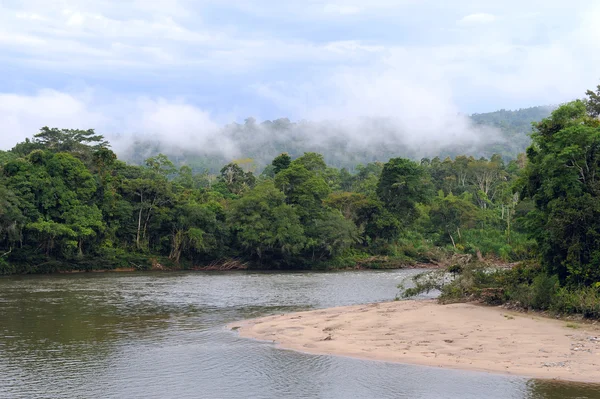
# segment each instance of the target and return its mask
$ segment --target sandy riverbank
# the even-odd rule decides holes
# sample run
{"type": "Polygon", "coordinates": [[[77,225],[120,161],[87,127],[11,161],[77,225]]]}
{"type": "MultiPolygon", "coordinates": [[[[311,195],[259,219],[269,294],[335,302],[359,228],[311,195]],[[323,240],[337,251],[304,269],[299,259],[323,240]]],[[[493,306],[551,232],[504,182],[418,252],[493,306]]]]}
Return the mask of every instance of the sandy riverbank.
{"type": "Polygon", "coordinates": [[[244,337],[276,342],[282,348],[317,354],[331,354],[386,361],[491,372],[538,378],[551,378],[575,381],[600,383],[600,327],[583,323],[575,323],[508,311],[498,308],[466,304],[439,305],[432,301],[397,301],[386,303],[343,307],[273,316],[229,324],[230,328],[235,329],[244,337]]]}

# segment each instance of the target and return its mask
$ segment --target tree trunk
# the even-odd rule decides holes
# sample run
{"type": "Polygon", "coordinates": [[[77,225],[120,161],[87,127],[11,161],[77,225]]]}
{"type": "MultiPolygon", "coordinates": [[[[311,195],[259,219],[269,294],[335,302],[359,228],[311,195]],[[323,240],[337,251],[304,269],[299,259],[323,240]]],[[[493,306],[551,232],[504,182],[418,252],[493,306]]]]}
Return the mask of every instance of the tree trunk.
{"type": "Polygon", "coordinates": [[[136,239],[136,244],[138,251],[140,248],[140,237],[141,225],[143,206],[143,195],[140,191],[140,209],[138,217],[138,223],[136,239]]]}
{"type": "Polygon", "coordinates": [[[169,258],[175,262],[175,263],[179,264],[180,258],[182,252],[183,242],[183,233],[180,231],[174,231],[172,237],[172,247],[171,252],[169,258]]]}
{"type": "Polygon", "coordinates": [[[142,237],[145,238],[146,238],[147,228],[149,222],[150,216],[151,218],[152,211],[156,203],[156,198],[154,198],[147,212],[146,218],[144,224],[142,231],[142,237]]]}
{"type": "Polygon", "coordinates": [[[449,237],[450,237],[454,248],[456,249],[455,241],[454,240],[451,234],[449,232],[449,237]]]}
{"type": "Polygon", "coordinates": [[[507,234],[508,244],[512,243],[511,242],[511,214],[510,208],[507,213],[507,234]]]}

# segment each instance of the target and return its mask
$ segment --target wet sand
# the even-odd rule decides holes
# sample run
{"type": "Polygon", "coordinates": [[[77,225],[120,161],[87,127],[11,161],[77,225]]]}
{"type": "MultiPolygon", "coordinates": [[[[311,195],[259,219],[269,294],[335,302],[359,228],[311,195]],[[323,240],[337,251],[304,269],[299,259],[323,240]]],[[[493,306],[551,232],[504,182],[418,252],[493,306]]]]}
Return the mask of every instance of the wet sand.
{"type": "Polygon", "coordinates": [[[365,359],[499,373],[537,378],[600,383],[600,326],[546,318],[538,315],[513,312],[500,308],[466,304],[439,305],[434,301],[396,301],[394,302],[333,308],[265,317],[230,324],[229,328],[237,330],[242,337],[275,342],[282,348],[317,354],[341,355],[365,359]]]}

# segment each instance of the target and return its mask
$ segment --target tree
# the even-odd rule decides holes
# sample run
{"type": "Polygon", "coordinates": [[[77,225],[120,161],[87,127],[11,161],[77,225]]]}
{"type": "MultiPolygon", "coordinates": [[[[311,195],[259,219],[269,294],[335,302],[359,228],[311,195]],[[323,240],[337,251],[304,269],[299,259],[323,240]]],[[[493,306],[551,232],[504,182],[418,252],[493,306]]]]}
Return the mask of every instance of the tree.
{"type": "Polygon", "coordinates": [[[176,173],[176,169],[173,163],[166,155],[162,154],[158,154],[157,156],[146,159],[145,163],[147,167],[155,173],[164,177],[170,177],[176,173]]]}
{"type": "Polygon", "coordinates": [[[39,133],[35,134],[31,142],[28,138],[24,143],[20,143],[11,151],[21,156],[25,156],[36,150],[42,150],[54,152],[68,152],[85,162],[86,164],[91,161],[92,154],[100,149],[108,147],[109,145],[102,135],[96,134],[93,129],[84,130],[74,129],[63,129],[43,127],[39,133]]]}
{"type": "Polygon", "coordinates": [[[278,156],[272,161],[273,171],[274,175],[275,175],[289,167],[291,163],[291,158],[287,153],[283,153],[278,156]]]}
{"type": "Polygon", "coordinates": [[[458,197],[451,194],[444,196],[442,191],[434,201],[429,212],[430,219],[433,225],[450,239],[453,245],[456,249],[456,241],[453,234],[461,238],[461,228],[471,227],[476,219],[478,210],[476,206],[472,203],[468,197],[458,197]]]}
{"type": "Polygon", "coordinates": [[[468,163],[468,170],[476,186],[475,195],[479,204],[482,209],[486,209],[495,196],[498,184],[504,179],[504,175],[502,169],[501,159],[496,158],[490,161],[482,159],[468,163]]]}
{"type": "Polygon", "coordinates": [[[407,225],[412,223],[417,216],[416,204],[421,202],[425,202],[429,199],[429,195],[431,191],[430,179],[425,169],[421,166],[412,161],[401,158],[393,158],[383,166],[382,173],[377,188],[377,195],[388,210],[407,225]]]}
{"type": "Polygon", "coordinates": [[[590,284],[600,280],[600,121],[587,112],[585,103],[578,100],[564,105],[555,110],[550,117],[535,125],[535,131],[532,136],[533,144],[527,150],[528,161],[520,184],[522,198],[532,198],[536,209],[528,214],[528,227],[531,237],[537,241],[544,266],[549,274],[558,274],[561,281],[573,284],[590,284]]]}
{"type": "Polygon", "coordinates": [[[169,223],[171,232],[171,246],[169,258],[179,264],[182,253],[190,251],[201,252],[209,249],[211,240],[208,239],[208,235],[203,228],[203,225],[211,222],[216,224],[216,217],[209,209],[201,204],[190,201],[175,205],[171,210],[173,214],[169,223]]]}
{"type": "Polygon", "coordinates": [[[57,240],[61,245],[62,255],[70,253],[77,247],[76,234],[71,228],[64,224],[46,220],[40,219],[26,225],[27,230],[31,232],[32,236],[37,239],[46,256],[50,256],[51,252],[55,247],[57,240]]]}
{"type": "Polygon", "coordinates": [[[104,226],[102,213],[98,207],[95,205],[81,205],[75,206],[64,213],[63,216],[66,225],[73,231],[72,238],[77,241],[77,248],[79,257],[83,256],[83,249],[85,240],[93,238],[104,229],[104,226]]]}
{"type": "Polygon", "coordinates": [[[589,115],[596,118],[600,116],[600,85],[598,85],[595,92],[591,90],[587,90],[586,94],[588,98],[585,102],[587,109],[589,115]]]}
{"type": "Polygon", "coordinates": [[[321,174],[325,172],[327,168],[323,155],[313,152],[306,152],[300,157],[295,160],[293,163],[304,166],[308,170],[317,174],[321,174]]]}
{"type": "MultiPolygon", "coordinates": [[[[25,219],[19,207],[19,200],[14,193],[4,186],[4,182],[0,179],[0,246],[3,246],[9,253],[12,249],[12,245],[22,239],[22,229],[25,219]]],[[[0,252],[0,257],[6,256],[1,250],[0,252]]]]}
{"type": "Polygon", "coordinates": [[[229,191],[234,194],[238,195],[254,186],[256,180],[252,172],[246,172],[239,166],[235,163],[230,163],[221,169],[219,180],[224,183],[229,191]]]}
{"type": "Polygon", "coordinates": [[[331,190],[322,177],[318,176],[315,172],[307,170],[304,165],[295,161],[289,167],[276,175],[275,180],[275,186],[281,190],[285,195],[287,204],[296,205],[296,209],[304,224],[311,223],[309,221],[320,217],[320,214],[324,208],[322,203],[331,190]]]}
{"type": "Polygon", "coordinates": [[[354,221],[357,221],[358,217],[358,213],[360,210],[369,200],[365,195],[359,193],[345,192],[335,192],[330,194],[324,201],[324,204],[332,208],[339,210],[346,219],[354,221]]]}
{"type": "Polygon", "coordinates": [[[261,263],[268,260],[277,264],[283,263],[291,266],[293,258],[300,253],[306,243],[306,238],[298,216],[293,207],[285,203],[285,195],[274,187],[272,182],[267,181],[259,184],[234,203],[229,216],[229,223],[233,233],[234,239],[241,248],[261,263]]]}
{"type": "Polygon", "coordinates": [[[377,162],[373,163],[370,163],[364,166],[359,164],[356,168],[356,174],[353,180],[352,187],[352,191],[358,192],[370,196],[375,196],[376,194],[377,187],[383,168],[383,163],[377,162]]]}
{"type": "Polygon", "coordinates": [[[135,210],[137,216],[136,249],[141,249],[147,246],[147,234],[149,222],[158,209],[171,201],[172,194],[169,186],[166,181],[150,177],[134,179],[125,181],[123,188],[124,193],[130,197],[137,198],[137,203],[135,210]]]}
{"type": "Polygon", "coordinates": [[[307,249],[312,253],[311,261],[320,261],[334,257],[342,254],[353,245],[361,241],[358,230],[351,220],[346,220],[339,211],[330,211],[322,218],[317,220],[311,232],[308,233],[310,237],[307,249]]]}
{"type": "Polygon", "coordinates": [[[100,233],[104,228],[101,212],[93,202],[98,188],[95,178],[81,161],[68,153],[54,153],[49,151],[35,150],[25,159],[21,158],[7,163],[4,168],[6,184],[20,200],[17,204],[23,217],[25,231],[38,240],[47,256],[56,248],[59,255],[69,257],[76,249],[81,256],[85,240],[100,233]]]}

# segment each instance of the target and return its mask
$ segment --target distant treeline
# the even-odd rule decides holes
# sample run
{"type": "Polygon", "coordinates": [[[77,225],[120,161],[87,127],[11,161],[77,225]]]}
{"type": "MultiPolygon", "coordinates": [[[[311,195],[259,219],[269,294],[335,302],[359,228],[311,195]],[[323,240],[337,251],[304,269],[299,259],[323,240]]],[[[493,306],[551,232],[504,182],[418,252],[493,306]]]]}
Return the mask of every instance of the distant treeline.
{"type": "Polygon", "coordinates": [[[553,108],[548,105],[511,111],[503,110],[494,112],[471,115],[470,120],[465,116],[464,132],[451,132],[441,131],[436,133],[439,137],[450,136],[455,133],[464,135],[466,139],[449,140],[443,143],[433,139],[415,146],[413,135],[418,133],[403,130],[394,124],[376,120],[366,121],[361,125],[351,127],[333,123],[293,122],[286,118],[258,122],[253,118],[248,118],[243,124],[233,123],[222,128],[216,135],[215,142],[207,142],[202,145],[195,145],[193,140],[185,146],[141,136],[120,153],[125,161],[142,166],[145,160],[160,153],[165,154],[178,166],[187,165],[195,172],[207,170],[214,173],[231,160],[219,147],[228,142],[241,152],[239,161],[244,162],[259,172],[269,164],[274,157],[282,153],[287,153],[293,158],[301,157],[305,152],[316,152],[322,154],[328,165],[339,168],[345,168],[353,172],[355,167],[400,156],[408,159],[419,160],[425,155],[453,158],[462,154],[469,154],[477,158],[498,154],[506,161],[514,159],[531,144],[532,123],[549,116],[553,108]],[[469,134],[475,134],[478,140],[468,140],[469,134]]]}
{"type": "Polygon", "coordinates": [[[524,236],[521,219],[532,206],[531,202],[520,202],[512,186],[526,164],[524,155],[506,163],[500,155],[477,159],[469,157],[423,159],[419,162],[398,158],[356,166],[353,172],[328,166],[321,154],[308,152],[294,159],[286,153],[276,156],[259,176],[254,175],[246,163],[228,163],[216,174],[196,173],[188,166],[176,168],[170,159],[162,154],[146,159],[142,167],[119,161],[102,136],[92,131],[44,128],[33,137],[0,154],[0,272],[5,273],[29,273],[76,269],[86,270],[131,267],[146,269],[154,266],[190,268],[228,264],[264,268],[391,267],[416,262],[439,262],[452,252],[472,252],[512,261],[528,258],[533,243],[524,236]]]}

